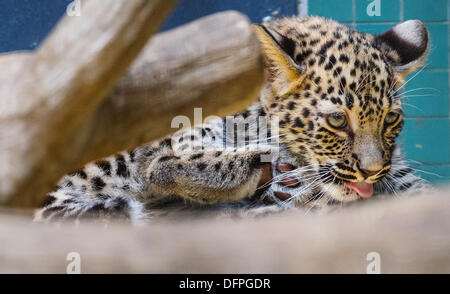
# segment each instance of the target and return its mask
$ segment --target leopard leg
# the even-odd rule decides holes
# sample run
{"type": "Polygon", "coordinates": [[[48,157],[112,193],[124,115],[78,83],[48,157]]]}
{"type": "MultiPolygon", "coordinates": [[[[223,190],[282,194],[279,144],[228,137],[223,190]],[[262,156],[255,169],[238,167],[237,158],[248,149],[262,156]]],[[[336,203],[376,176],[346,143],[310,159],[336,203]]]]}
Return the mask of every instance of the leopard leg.
{"type": "Polygon", "coordinates": [[[137,158],[145,149],[119,153],[113,156],[89,163],[79,170],[63,177],[58,183],[55,189],[49,193],[39,209],[35,213],[34,220],[38,222],[54,222],[72,220],[78,221],[85,219],[96,220],[123,219],[136,224],[148,221],[149,216],[139,198],[146,189],[144,177],[140,176],[139,162],[137,158]]]}
{"type": "Polygon", "coordinates": [[[178,156],[172,155],[168,156],[166,155],[160,156],[154,159],[147,169],[146,176],[149,182],[149,188],[150,194],[161,195],[177,195],[195,202],[208,204],[232,202],[238,200],[251,196],[255,193],[262,174],[261,152],[253,151],[232,151],[228,150],[218,151],[210,150],[183,154],[178,156]]]}

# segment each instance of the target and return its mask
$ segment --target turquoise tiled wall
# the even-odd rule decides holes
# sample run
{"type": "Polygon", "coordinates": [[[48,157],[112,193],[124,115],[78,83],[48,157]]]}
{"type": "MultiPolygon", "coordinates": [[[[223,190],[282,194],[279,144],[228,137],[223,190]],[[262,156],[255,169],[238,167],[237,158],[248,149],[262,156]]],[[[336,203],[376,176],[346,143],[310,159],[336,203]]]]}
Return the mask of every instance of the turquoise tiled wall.
{"type": "Polygon", "coordinates": [[[332,18],[337,21],[344,22],[351,22],[353,19],[353,5],[352,0],[342,0],[338,1],[322,0],[312,0],[308,2],[308,10],[314,14],[325,16],[333,16],[332,18]],[[315,13],[316,11],[321,13],[315,13]]]}
{"type": "Polygon", "coordinates": [[[328,17],[339,21],[358,30],[374,34],[383,32],[399,22],[411,19],[418,19],[425,23],[430,33],[431,39],[430,54],[424,69],[413,78],[413,73],[407,78],[412,78],[405,87],[406,94],[405,103],[405,128],[399,139],[404,151],[405,155],[419,171],[424,178],[434,182],[450,182],[450,118],[449,63],[450,47],[449,40],[450,0],[379,0],[380,6],[380,15],[369,16],[366,11],[368,6],[374,0],[349,0],[341,1],[309,0],[306,5],[308,14],[328,17]]]}

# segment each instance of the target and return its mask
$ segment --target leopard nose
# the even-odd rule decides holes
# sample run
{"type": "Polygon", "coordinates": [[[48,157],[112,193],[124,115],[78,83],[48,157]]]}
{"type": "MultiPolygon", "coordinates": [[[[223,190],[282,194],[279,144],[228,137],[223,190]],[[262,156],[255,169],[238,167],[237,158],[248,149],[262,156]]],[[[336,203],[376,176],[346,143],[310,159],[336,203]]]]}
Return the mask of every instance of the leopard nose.
{"type": "Polygon", "coordinates": [[[374,170],[370,170],[360,169],[361,172],[365,178],[368,178],[375,175],[381,171],[381,169],[373,171],[374,170]]]}

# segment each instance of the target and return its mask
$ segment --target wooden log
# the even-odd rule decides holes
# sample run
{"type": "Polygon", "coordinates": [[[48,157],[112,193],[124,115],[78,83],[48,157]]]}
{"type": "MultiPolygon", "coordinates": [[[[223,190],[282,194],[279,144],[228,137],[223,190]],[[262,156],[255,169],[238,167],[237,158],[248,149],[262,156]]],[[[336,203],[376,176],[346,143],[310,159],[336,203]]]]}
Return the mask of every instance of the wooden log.
{"type": "Polygon", "coordinates": [[[2,165],[0,169],[0,203],[23,206],[33,206],[40,202],[59,177],[73,165],[74,157],[78,158],[85,134],[79,132],[79,127],[87,121],[145,45],[149,38],[158,28],[175,4],[176,0],[116,0],[114,1],[83,1],[81,16],[65,16],[52,33],[35,54],[20,66],[1,76],[0,93],[0,161],[2,165]]]}
{"type": "MultiPolygon", "coordinates": [[[[193,122],[194,107],[202,107],[203,118],[212,115],[223,116],[246,108],[257,98],[263,78],[263,73],[259,44],[253,33],[248,18],[236,12],[230,11],[209,16],[172,31],[155,36],[143,50],[132,66],[110,94],[87,119],[79,125],[76,133],[60,142],[60,146],[70,146],[70,153],[65,154],[63,165],[55,174],[61,175],[74,170],[87,162],[125,149],[134,147],[175,131],[171,126],[171,120],[178,115],[186,116],[193,122]]],[[[30,60],[30,53],[17,53],[8,55],[0,56],[0,84],[2,84],[1,74],[5,73],[5,69],[30,60]]],[[[47,182],[56,180],[52,175],[47,182]]],[[[48,169],[41,172],[49,173],[48,169]]]]}
{"type": "Polygon", "coordinates": [[[118,224],[107,227],[87,224],[76,227],[68,225],[50,226],[35,224],[31,226],[28,219],[0,215],[0,273],[65,273],[69,263],[66,259],[69,252],[78,252],[81,258],[81,273],[292,273],[354,273],[365,274],[373,257],[368,253],[375,252],[379,254],[381,273],[450,273],[450,213],[450,186],[433,195],[424,194],[414,198],[402,198],[362,201],[350,207],[341,208],[328,214],[318,214],[299,210],[258,219],[243,218],[238,220],[224,216],[219,219],[179,219],[174,222],[159,221],[138,229],[118,224]]]}
{"type": "Polygon", "coordinates": [[[171,126],[172,119],[178,115],[187,116],[194,125],[194,107],[202,108],[203,119],[211,115],[222,116],[244,110],[258,97],[263,78],[262,58],[258,41],[254,35],[247,17],[236,12],[230,11],[211,15],[169,32],[156,35],[150,42],[111,94],[98,109],[85,129],[92,134],[85,146],[85,153],[81,163],[126,149],[131,148],[176,131],[171,126]]]}

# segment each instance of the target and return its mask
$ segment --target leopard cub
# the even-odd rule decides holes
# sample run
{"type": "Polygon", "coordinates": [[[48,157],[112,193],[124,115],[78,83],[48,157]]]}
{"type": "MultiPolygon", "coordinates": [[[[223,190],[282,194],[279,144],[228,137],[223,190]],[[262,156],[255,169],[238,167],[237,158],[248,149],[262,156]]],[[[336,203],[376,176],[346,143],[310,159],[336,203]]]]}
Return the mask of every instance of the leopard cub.
{"type": "Polygon", "coordinates": [[[155,210],[171,207],[203,209],[207,208],[248,210],[264,208],[265,200],[270,199],[275,207],[317,207],[369,198],[382,194],[395,195],[402,191],[414,192],[426,186],[402,160],[395,141],[403,126],[403,117],[401,93],[406,76],[423,65],[428,51],[428,32],[420,21],[412,20],[401,23],[381,34],[375,35],[359,32],[331,20],[318,17],[296,18],[285,18],[254,26],[254,31],[261,44],[266,78],[260,94],[250,108],[233,116],[232,128],[226,118],[214,120],[192,129],[88,164],[82,169],[63,177],[54,191],[50,192],[34,218],[39,221],[91,218],[100,219],[128,219],[135,223],[146,222],[155,210]],[[272,180],[260,187],[264,168],[271,164],[272,180]],[[288,163],[294,167],[290,172],[278,169],[279,163],[288,163]],[[248,133],[261,134],[263,129],[270,134],[262,139],[248,133]],[[243,128],[242,136],[234,134],[233,130],[243,128]],[[279,192],[292,197],[281,200],[279,192]]]}

